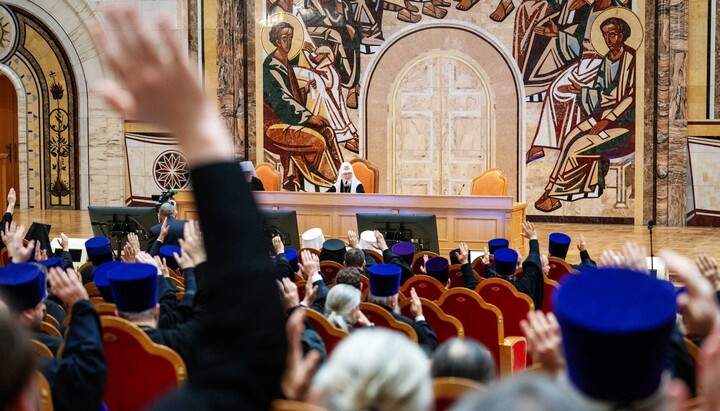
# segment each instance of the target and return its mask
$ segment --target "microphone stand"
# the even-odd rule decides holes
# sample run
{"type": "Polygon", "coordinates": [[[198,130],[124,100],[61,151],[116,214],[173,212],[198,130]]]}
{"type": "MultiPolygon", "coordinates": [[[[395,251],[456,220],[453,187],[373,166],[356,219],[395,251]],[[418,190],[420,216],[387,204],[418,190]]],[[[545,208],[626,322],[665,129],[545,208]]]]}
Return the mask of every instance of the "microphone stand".
{"type": "Polygon", "coordinates": [[[651,262],[650,273],[656,278],[657,278],[657,274],[654,268],[654,261],[652,233],[653,226],[652,221],[648,224],[649,235],[650,239],[650,252],[651,262]]]}

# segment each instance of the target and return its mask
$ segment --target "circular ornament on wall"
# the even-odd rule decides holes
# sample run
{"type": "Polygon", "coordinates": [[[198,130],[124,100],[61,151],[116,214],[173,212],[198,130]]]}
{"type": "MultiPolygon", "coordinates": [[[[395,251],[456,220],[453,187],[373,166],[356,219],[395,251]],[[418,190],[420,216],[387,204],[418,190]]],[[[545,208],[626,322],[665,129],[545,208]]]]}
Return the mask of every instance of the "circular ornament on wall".
{"type": "Polygon", "coordinates": [[[190,169],[183,154],[175,150],[169,150],[160,154],[156,159],[153,166],[153,176],[156,184],[163,190],[182,189],[186,188],[189,184],[190,178],[190,169]]]}
{"type": "Polygon", "coordinates": [[[0,62],[6,62],[14,52],[18,44],[18,23],[14,13],[5,6],[0,4],[0,62]]]}

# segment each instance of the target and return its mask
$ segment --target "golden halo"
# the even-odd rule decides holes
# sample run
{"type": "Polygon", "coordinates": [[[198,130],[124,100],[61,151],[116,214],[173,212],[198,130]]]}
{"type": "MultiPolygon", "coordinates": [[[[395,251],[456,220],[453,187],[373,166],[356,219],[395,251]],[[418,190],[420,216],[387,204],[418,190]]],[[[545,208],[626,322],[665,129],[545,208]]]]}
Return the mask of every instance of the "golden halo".
{"type": "Polygon", "coordinates": [[[602,12],[594,21],[591,28],[590,39],[592,45],[597,53],[604,56],[610,50],[606,44],[601,30],[601,26],[604,21],[610,18],[615,17],[623,20],[630,26],[631,32],[629,38],[624,40],[626,46],[636,51],[642,43],[644,34],[644,30],[640,21],[636,14],[630,9],[623,7],[612,7],[602,12]]]}
{"type": "Polygon", "coordinates": [[[276,50],[276,46],[270,42],[269,35],[272,27],[281,22],[289,23],[293,28],[293,38],[288,57],[290,59],[295,58],[300,52],[304,44],[304,39],[303,26],[297,17],[289,13],[283,12],[279,12],[267,17],[261,31],[261,40],[264,51],[269,54],[276,50]]]}

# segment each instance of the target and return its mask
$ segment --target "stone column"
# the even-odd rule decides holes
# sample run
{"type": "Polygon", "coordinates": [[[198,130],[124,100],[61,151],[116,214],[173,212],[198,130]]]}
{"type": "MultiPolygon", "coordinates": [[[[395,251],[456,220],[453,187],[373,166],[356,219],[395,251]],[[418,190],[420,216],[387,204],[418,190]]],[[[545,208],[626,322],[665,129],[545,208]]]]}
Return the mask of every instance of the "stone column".
{"type": "Polygon", "coordinates": [[[687,64],[688,39],[687,34],[688,12],[688,0],[656,0],[658,5],[658,33],[656,33],[658,67],[656,75],[657,121],[657,138],[655,144],[657,155],[657,167],[654,174],[657,188],[656,206],[657,210],[657,223],[661,225],[678,226],[685,226],[686,202],[685,198],[687,166],[687,64]]]}

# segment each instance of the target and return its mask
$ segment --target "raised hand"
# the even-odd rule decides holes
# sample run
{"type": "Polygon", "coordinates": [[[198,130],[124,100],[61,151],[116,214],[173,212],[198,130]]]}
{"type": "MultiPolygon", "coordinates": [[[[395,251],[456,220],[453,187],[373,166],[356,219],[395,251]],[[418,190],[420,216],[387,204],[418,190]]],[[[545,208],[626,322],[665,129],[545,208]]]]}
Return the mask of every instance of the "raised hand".
{"type": "Polygon", "coordinates": [[[352,230],[348,230],[347,234],[348,236],[348,240],[350,247],[355,248],[360,248],[358,236],[356,232],[352,230]]]}
{"type": "Polygon", "coordinates": [[[678,294],[677,301],[687,333],[694,337],[706,337],[718,323],[718,308],[713,288],[710,282],[701,275],[697,267],[688,259],[670,250],[664,250],[660,252],[668,270],[680,277],[686,292],[678,294]]]}
{"type": "Polygon", "coordinates": [[[599,263],[599,266],[605,268],[618,268],[624,266],[624,258],[621,254],[610,249],[606,249],[601,252],[599,263]]]}
{"type": "Polygon", "coordinates": [[[426,253],[426,255],[423,255],[423,262],[422,266],[419,267],[421,272],[424,274],[428,274],[427,273],[426,265],[429,259],[429,257],[426,253]]]}
{"type": "Polygon", "coordinates": [[[586,249],[586,242],[583,234],[581,234],[579,239],[577,243],[577,249],[581,252],[585,251],[586,249]]]}
{"type": "MultiPolygon", "coordinates": [[[[159,269],[161,274],[165,277],[169,277],[170,275],[169,270],[167,266],[166,259],[164,258],[161,259],[159,256],[153,256],[153,258],[155,262],[156,267],[159,269]]],[[[174,256],[178,254],[173,252],[174,256]]]]}
{"type": "Polygon", "coordinates": [[[136,261],[136,256],[138,251],[136,251],[132,245],[128,242],[126,242],[124,246],[122,251],[121,258],[122,262],[129,263],[135,263],[136,261]]]}
{"type": "Polygon", "coordinates": [[[282,241],[280,236],[274,236],[272,239],[272,243],[274,251],[276,255],[283,253],[284,253],[284,245],[282,241]]]}
{"type": "Polygon", "coordinates": [[[528,350],[531,354],[534,362],[542,363],[545,368],[556,374],[566,366],[562,352],[562,338],[560,332],[560,328],[556,318],[553,313],[548,313],[547,316],[541,311],[532,311],[528,313],[527,320],[522,320],[520,323],[521,328],[527,340],[528,350]]]}
{"type": "Polygon", "coordinates": [[[48,270],[48,279],[50,283],[53,294],[61,299],[68,307],[72,307],[79,301],[89,299],[88,294],[82,283],[80,275],[71,268],[69,268],[65,271],[56,267],[53,267],[48,270]]]}
{"type": "Polygon", "coordinates": [[[702,275],[713,283],[715,289],[720,289],[720,276],[715,258],[710,256],[706,254],[699,254],[696,259],[696,264],[702,275]]]}
{"type": "Polygon", "coordinates": [[[377,230],[375,230],[374,233],[376,240],[372,245],[376,248],[382,251],[384,251],[388,249],[388,247],[384,238],[383,234],[381,233],[377,230]]]}
{"type": "Polygon", "coordinates": [[[315,350],[311,350],[304,358],[301,339],[305,328],[304,324],[305,314],[303,310],[295,310],[286,323],[288,346],[285,371],[281,379],[281,388],[282,392],[287,399],[296,400],[300,401],[304,399],[310,386],[312,378],[321,360],[321,355],[315,350]]]}
{"type": "Polygon", "coordinates": [[[127,240],[126,244],[130,244],[130,245],[134,250],[135,254],[136,253],[141,251],[139,239],[136,233],[129,233],[127,236],[127,240]]]}
{"type": "Polygon", "coordinates": [[[413,287],[412,289],[411,287],[411,299],[410,310],[414,318],[415,317],[422,316],[423,314],[422,308],[422,304],[418,295],[413,287]]]}
{"type": "Polygon", "coordinates": [[[310,282],[313,275],[319,272],[320,266],[319,257],[313,253],[304,249],[301,254],[301,258],[302,262],[299,265],[303,274],[308,280],[310,282]]]}
{"type": "Polygon", "coordinates": [[[281,296],[281,300],[283,308],[287,311],[288,310],[298,306],[299,304],[299,296],[296,284],[291,281],[287,278],[283,278],[281,281],[277,281],[281,296]]]}
{"type": "Polygon", "coordinates": [[[455,252],[455,256],[458,260],[461,265],[463,265],[469,262],[469,249],[466,243],[462,242],[459,245],[459,252],[455,252]]]}
{"type": "Polygon", "coordinates": [[[136,254],[136,262],[139,263],[149,264],[155,266],[157,269],[157,275],[163,275],[159,262],[157,261],[149,254],[146,252],[142,251],[136,254]]]}
{"type": "Polygon", "coordinates": [[[206,249],[205,251],[203,238],[197,221],[189,220],[184,226],[184,231],[183,235],[184,239],[179,239],[179,244],[182,250],[183,256],[187,255],[192,259],[194,266],[198,266],[207,260],[206,249]]]}
{"type": "Polygon", "coordinates": [[[631,241],[627,241],[622,248],[622,252],[624,256],[624,266],[632,270],[645,273],[648,273],[646,258],[647,253],[646,248],[638,245],[637,242],[631,241]]]}
{"type": "Polygon", "coordinates": [[[537,232],[533,223],[526,221],[522,223],[522,236],[530,240],[537,240],[537,232]]]}
{"type": "Polygon", "coordinates": [[[62,250],[65,251],[69,251],[69,239],[67,235],[65,233],[61,232],[60,236],[61,236],[60,242],[62,250]]]}
{"type": "Polygon", "coordinates": [[[165,217],[161,226],[160,232],[158,237],[158,241],[163,242],[168,234],[169,230],[168,223],[168,219],[169,218],[165,217]]]}
{"type": "Polygon", "coordinates": [[[305,285],[306,289],[305,294],[303,301],[303,304],[307,307],[311,307],[317,298],[317,294],[318,286],[314,285],[309,278],[305,285]]]}
{"type": "Polygon", "coordinates": [[[16,193],[14,188],[10,188],[7,197],[8,208],[7,211],[8,212],[12,213],[12,211],[16,204],[16,193]]]}
{"type": "Polygon", "coordinates": [[[33,256],[33,252],[35,248],[35,240],[30,240],[27,245],[24,245],[23,240],[23,234],[25,231],[25,227],[22,225],[16,228],[18,229],[13,233],[13,240],[12,240],[14,248],[12,254],[13,262],[24,262],[29,261],[31,256],[33,256]]]}
{"type": "Polygon", "coordinates": [[[106,8],[106,32],[100,22],[92,26],[92,37],[103,61],[117,81],[107,79],[100,85],[101,93],[109,105],[126,118],[153,123],[172,131],[178,140],[191,167],[216,162],[234,160],[233,143],[217,113],[215,103],[207,98],[199,76],[176,39],[176,33],[166,19],[159,18],[156,27],[145,24],[135,6],[115,5],[106,8]]]}
{"type": "Polygon", "coordinates": [[[481,258],[482,258],[483,265],[488,265],[490,262],[490,255],[488,247],[487,246],[484,248],[484,252],[481,258]]]}

